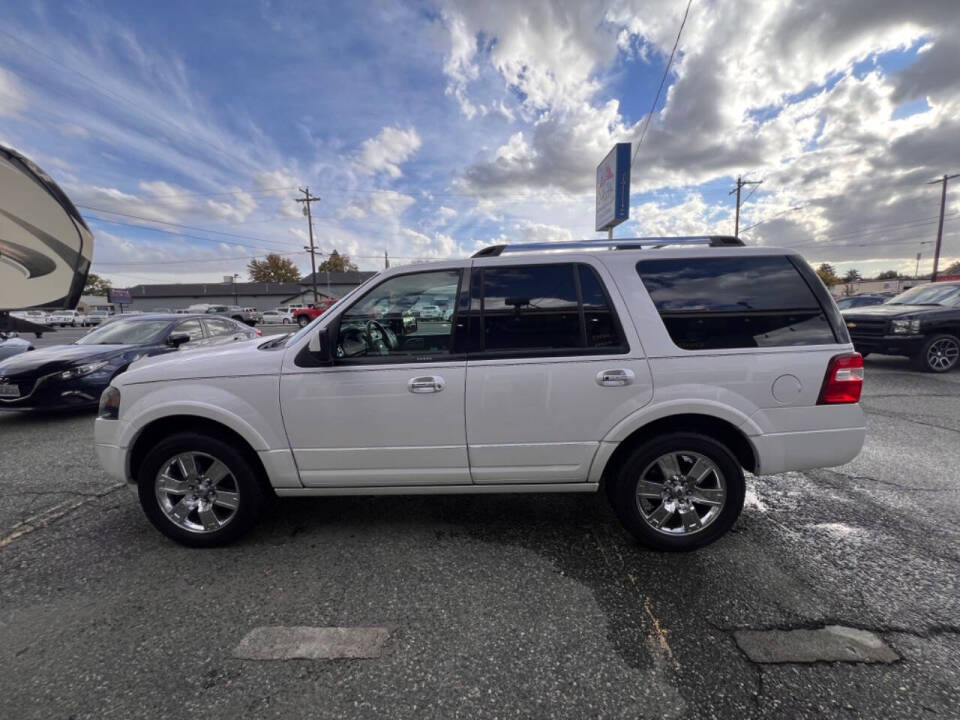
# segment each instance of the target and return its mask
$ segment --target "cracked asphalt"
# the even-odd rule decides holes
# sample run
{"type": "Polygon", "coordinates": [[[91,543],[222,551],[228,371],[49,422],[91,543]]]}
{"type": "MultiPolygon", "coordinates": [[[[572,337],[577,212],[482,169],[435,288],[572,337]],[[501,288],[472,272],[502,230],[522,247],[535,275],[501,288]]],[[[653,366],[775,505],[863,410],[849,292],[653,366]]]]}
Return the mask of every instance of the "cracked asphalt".
{"type": "Polygon", "coordinates": [[[867,444],[859,459],[841,468],[752,479],[744,512],[733,532],[710,548],[677,556],[642,550],[621,530],[601,495],[353,498],[284,501],[239,545],[215,550],[188,550],[163,539],[143,518],[132,494],[103,477],[94,459],[90,415],[0,415],[0,714],[11,718],[308,717],[915,718],[960,716],[960,532],[960,372],[937,377],[911,372],[904,360],[870,356],[863,404],[870,423],[867,444]],[[830,663],[761,665],[750,662],[732,639],[734,629],[817,628],[833,623],[879,633],[902,660],[888,665],[830,663]],[[275,625],[392,627],[384,656],[373,660],[259,662],[235,658],[231,652],[251,629],[275,625]]]}

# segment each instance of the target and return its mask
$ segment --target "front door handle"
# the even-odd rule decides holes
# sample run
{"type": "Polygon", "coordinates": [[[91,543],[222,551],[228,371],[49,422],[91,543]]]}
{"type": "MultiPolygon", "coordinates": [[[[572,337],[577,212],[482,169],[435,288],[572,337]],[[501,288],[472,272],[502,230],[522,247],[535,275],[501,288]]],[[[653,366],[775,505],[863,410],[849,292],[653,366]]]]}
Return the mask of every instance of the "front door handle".
{"type": "Polygon", "coordinates": [[[445,382],[443,378],[439,376],[424,376],[412,378],[408,382],[408,390],[412,393],[430,393],[442,391],[445,386],[445,382]]]}
{"type": "Polygon", "coordinates": [[[612,387],[630,385],[635,378],[634,372],[628,369],[611,369],[599,372],[596,377],[596,381],[598,385],[612,387]]]}

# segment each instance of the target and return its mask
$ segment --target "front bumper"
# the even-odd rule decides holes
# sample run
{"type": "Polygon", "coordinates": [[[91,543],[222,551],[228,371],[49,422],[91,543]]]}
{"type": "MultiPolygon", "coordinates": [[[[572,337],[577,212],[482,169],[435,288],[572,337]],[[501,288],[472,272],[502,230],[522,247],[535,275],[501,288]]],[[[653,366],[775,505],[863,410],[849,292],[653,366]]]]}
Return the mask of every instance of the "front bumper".
{"type": "Polygon", "coordinates": [[[0,409],[41,410],[59,410],[77,408],[96,408],[103,390],[109,385],[110,377],[108,373],[96,372],[86,376],[66,381],[57,379],[56,373],[35,380],[23,381],[13,378],[20,389],[21,394],[20,398],[0,398],[0,409]]]}
{"type": "Polygon", "coordinates": [[[121,446],[124,424],[122,420],[116,420],[101,418],[96,418],[94,426],[94,434],[95,452],[102,468],[110,478],[119,482],[132,482],[127,469],[127,447],[121,446]]]}
{"type": "Polygon", "coordinates": [[[852,341],[857,352],[864,353],[876,353],[893,355],[912,356],[919,353],[925,339],[925,335],[897,335],[889,334],[881,336],[858,336],[852,335],[852,341]]]}

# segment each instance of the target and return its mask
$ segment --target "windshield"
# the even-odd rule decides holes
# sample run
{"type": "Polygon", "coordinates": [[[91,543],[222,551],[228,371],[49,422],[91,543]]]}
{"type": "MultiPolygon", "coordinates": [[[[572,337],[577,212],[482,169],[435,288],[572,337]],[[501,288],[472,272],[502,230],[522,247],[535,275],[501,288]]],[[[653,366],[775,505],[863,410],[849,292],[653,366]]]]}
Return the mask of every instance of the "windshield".
{"type": "Polygon", "coordinates": [[[956,285],[936,284],[928,284],[912,288],[891,299],[887,304],[900,305],[945,305],[952,306],[960,304],[960,286],[956,285]]]}
{"type": "Polygon", "coordinates": [[[287,341],[286,346],[290,347],[311,331],[320,321],[330,317],[329,313],[336,308],[370,284],[379,277],[379,273],[372,276],[332,304],[324,313],[316,318],[310,323],[302,328],[287,341]]]}
{"type": "Polygon", "coordinates": [[[146,344],[152,341],[157,341],[170,322],[164,320],[150,321],[120,320],[100,327],[76,341],[76,344],[85,345],[107,345],[146,344]]]}

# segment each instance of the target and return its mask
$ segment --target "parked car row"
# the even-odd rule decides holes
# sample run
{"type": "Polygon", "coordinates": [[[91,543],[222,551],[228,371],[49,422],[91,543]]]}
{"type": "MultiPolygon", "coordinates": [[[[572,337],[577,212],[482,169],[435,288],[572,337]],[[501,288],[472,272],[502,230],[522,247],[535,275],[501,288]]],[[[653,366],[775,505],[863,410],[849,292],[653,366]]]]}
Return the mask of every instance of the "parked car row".
{"type": "MultiPolygon", "coordinates": [[[[48,409],[95,407],[102,392],[117,375],[125,371],[131,363],[142,358],[183,349],[196,349],[257,338],[261,333],[231,319],[198,314],[143,314],[134,316],[122,316],[91,331],[71,344],[51,346],[27,353],[21,344],[19,354],[0,361],[0,408],[25,409],[48,409]]],[[[6,339],[0,348],[16,341],[6,339]]]]}

